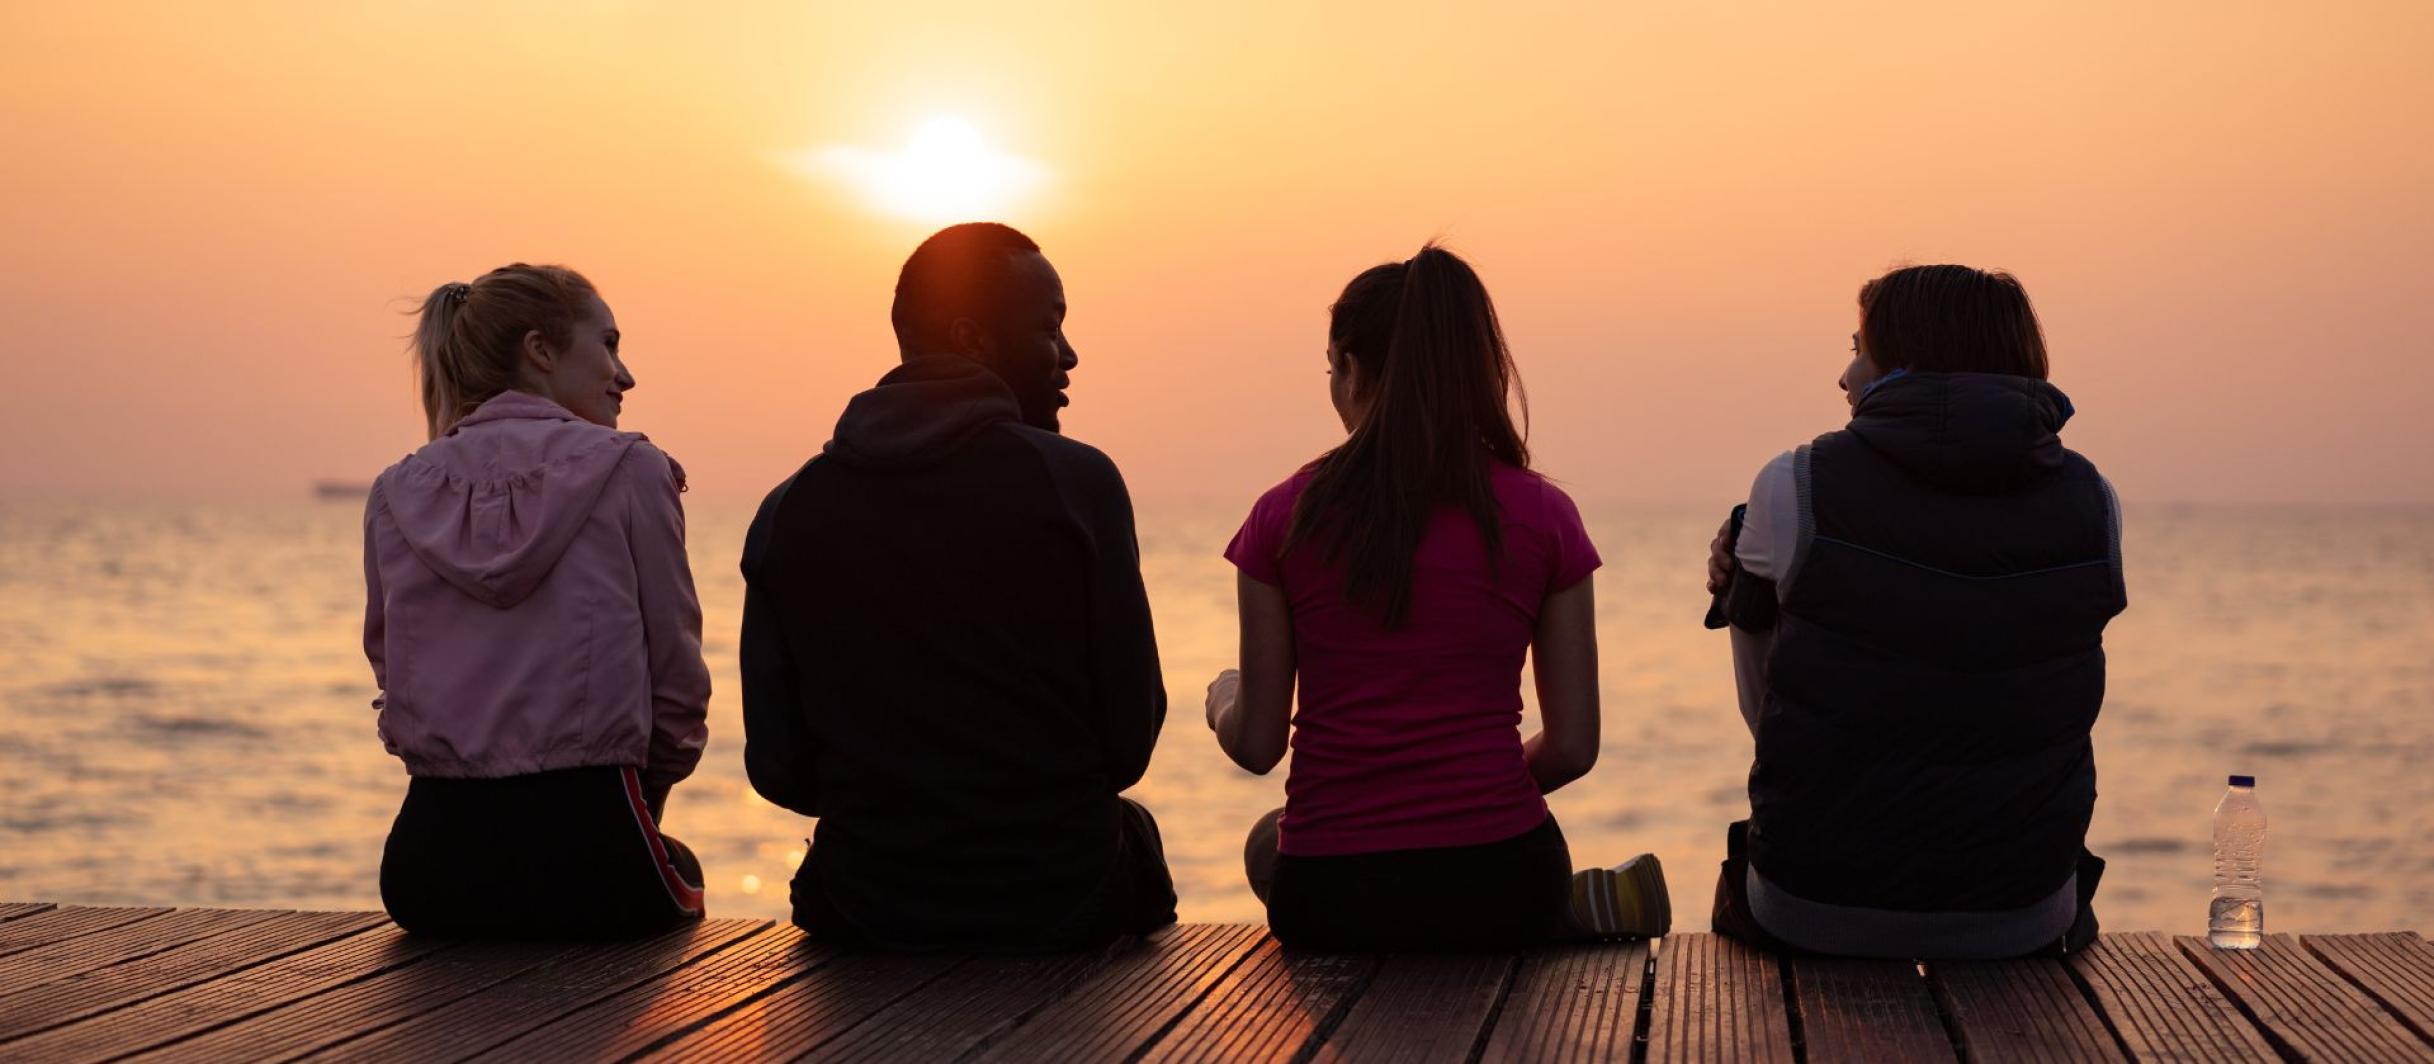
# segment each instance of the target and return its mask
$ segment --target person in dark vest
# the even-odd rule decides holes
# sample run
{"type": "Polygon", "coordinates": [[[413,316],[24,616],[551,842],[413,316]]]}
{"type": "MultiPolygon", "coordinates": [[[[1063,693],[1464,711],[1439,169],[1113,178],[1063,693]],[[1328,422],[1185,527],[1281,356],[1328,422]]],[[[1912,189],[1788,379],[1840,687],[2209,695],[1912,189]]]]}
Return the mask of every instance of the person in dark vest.
{"type": "Polygon", "coordinates": [[[892,314],[902,362],[849,402],[824,448],[767,496],[748,532],[742,563],[747,588],[740,647],[747,776],[762,797],[819,822],[792,886],[793,920],[818,938],[851,947],[901,952],[1035,952],[1087,947],[1173,923],[1175,899],[1156,825],[1145,808],[1118,795],[1144,775],[1166,706],[1126,484],[1104,453],[1060,435],[1059,413],[1077,356],[1066,337],[1062,279],[1030,238],[1001,224],[951,226],[924,241],[901,268],[892,314]]]}
{"type": "Polygon", "coordinates": [[[1848,425],[1771,460],[1757,476],[1748,502],[1710,546],[1711,626],[1729,625],[1741,707],[1756,739],[1749,820],[1732,825],[1712,922],[1718,931],[1766,947],[1841,956],[1970,959],[2075,951],[2095,939],[2093,898],[2104,864],[2083,847],[2097,792],[2091,737],[2106,688],[2102,630],[2125,606],[2118,499],[2094,465],[2059,440],[2073,405],[2052,383],[2040,328],[2022,286],[2010,276],[1951,264],[1900,268],[1862,286],[1851,362],[1840,381],[1853,411],[1848,425]]]}

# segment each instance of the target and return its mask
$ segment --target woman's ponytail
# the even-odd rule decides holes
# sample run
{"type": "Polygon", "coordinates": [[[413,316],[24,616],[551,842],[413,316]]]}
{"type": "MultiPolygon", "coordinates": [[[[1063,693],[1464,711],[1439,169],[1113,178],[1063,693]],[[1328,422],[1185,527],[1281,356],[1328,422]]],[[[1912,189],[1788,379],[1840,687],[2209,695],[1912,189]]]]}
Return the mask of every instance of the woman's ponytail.
{"type": "Polygon", "coordinates": [[[416,364],[419,387],[429,437],[435,439],[447,430],[441,414],[458,408],[463,373],[459,366],[459,346],[453,342],[456,322],[470,285],[451,281],[434,289],[423,301],[411,342],[416,364]]]}
{"type": "Polygon", "coordinates": [[[1492,562],[1501,554],[1501,518],[1493,488],[1491,461],[1527,469],[1526,428],[1516,428],[1511,405],[1520,383],[1491,300],[1476,272],[1459,257],[1431,243],[1406,262],[1377,266],[1354,278],[1331,310],[1330,341],[1356,368],[1367,411],[1346,442],[1314,463],[1287,537],[1288,546],[1313,539],[1346,568],[1348,597],[1375,607],[1388,627],[1400,627],[1409,614],[1412,565],[1419,541],[1438,506],[1457,506],[1474,519],[1492,562]]]}
{"type": "Polygon", "coordinates": [[[1391,391],[1404,416],[1414,429],[1436,428],[1439,432],[1411,432],[1414,441],[1426,439],[1427,468],[1436,472],[1432,482],[1447,486],[1447,478],[1468,479],[1459,471],[1486,468],[1472,458],[1474,448],[1483,445],[1491,457],[1527,469],[1528,403],[1492,302],[1481,279],[1466,261],[1432,242],[1407,261],[1381,384],[1381,404],[1391,391]],[[1517,401],[1520,417],[1516,426],[1512,406],[1517,401]]]}
{"type": "Polygon", "coordinates": [[[451,282],[438,286],[421,303],[411,345],[430,439],[446,434],[463,416],[491,398],[517,387],[521,380],[522,347],[525,336],[536,331],[550,344],[563,346],[571,342],[574,324],[590,311],[585,300],[596,295],[594,287],[576,271],[560,266],[516,264],[498,268],[470,283],[451,282]]]}

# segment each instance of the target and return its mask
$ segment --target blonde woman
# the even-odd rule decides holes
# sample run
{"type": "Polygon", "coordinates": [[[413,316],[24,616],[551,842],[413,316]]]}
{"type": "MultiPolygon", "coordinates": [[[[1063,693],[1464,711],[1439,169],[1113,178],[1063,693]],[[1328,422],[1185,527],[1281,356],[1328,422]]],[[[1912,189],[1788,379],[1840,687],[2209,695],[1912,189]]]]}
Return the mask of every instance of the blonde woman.
{"type": "Polygon", "coordinates": [[[395,922],[414,934],[589,939],[649,934],[703,914],[699,863],[658,828],[671,786],[691,773],[703,749],[709,682],[700,654],[700,613],[684,549],[683,471],[641,434],[616,429],[624,395],[636,385],[621,357],[617,320],[589,281],[565,267],[516,264],[434,290],[423,303],[413,345],[431,442],[379,475],[366,506],[366,648],[379,688],[379,733],[412,777],[381,862],[382,899],[395,922]]]}

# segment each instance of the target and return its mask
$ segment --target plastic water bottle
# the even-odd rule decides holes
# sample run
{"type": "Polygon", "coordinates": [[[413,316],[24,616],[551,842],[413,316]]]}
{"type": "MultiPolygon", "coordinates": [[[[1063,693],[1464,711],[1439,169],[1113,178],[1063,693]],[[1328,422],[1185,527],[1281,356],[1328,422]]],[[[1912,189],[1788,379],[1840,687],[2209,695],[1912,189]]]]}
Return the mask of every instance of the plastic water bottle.
{"type": "Polygon", "coordinates": [[[2219,949],[2253,949],[2261,945],[2263,933],[2263,901],[2259,870],[2267,823],[2255,793],[2255,777],[2232,774],[2227,792],[2214,810],[2214,840],[2215,882],[2210,906],[2209,941],[2219,949]]]}

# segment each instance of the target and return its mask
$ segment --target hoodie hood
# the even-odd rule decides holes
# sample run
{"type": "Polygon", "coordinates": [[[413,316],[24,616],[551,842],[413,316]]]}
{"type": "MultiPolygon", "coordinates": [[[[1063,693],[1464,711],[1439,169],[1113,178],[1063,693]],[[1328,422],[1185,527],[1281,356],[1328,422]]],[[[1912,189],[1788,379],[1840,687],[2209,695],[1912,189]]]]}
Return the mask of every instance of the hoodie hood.
{"type": "Polygon", "coordinates": [[[833,437],[823,448],[825,455],[850,465],[886,469],[914,469],[934,464],[951,455],[979,431],[999,423],[1019,421],[1020,407],[1012,391],[995,374],[966,358],[932,355],[907,361],[882,377],[875,387],[853,397],[840,417],[833,437]]]}
{"type": "Polygon", "coordinates": [[[2074,411],[2065,394],[2047,382],[2001,373],[1911,373],[1883,380],[1862,396],[1847,430],[1873,450],[1910,473],[1939,488],[1967,494],[2003,491],[2061,467],[2067,454],[2057,434],[2074,411]]]}
{"type": "Polygon", "coordinates": [[[418,559],[466,594],[494,608],[513,608],[541,585],[588,520],[628,450],[646,439],[641,433],[620,432],[586,422],[559,405],[529,393],[510,391],[488,400],[436,440],[383,473],[375,485],[373,505],[384,508],[418,559]]]}

